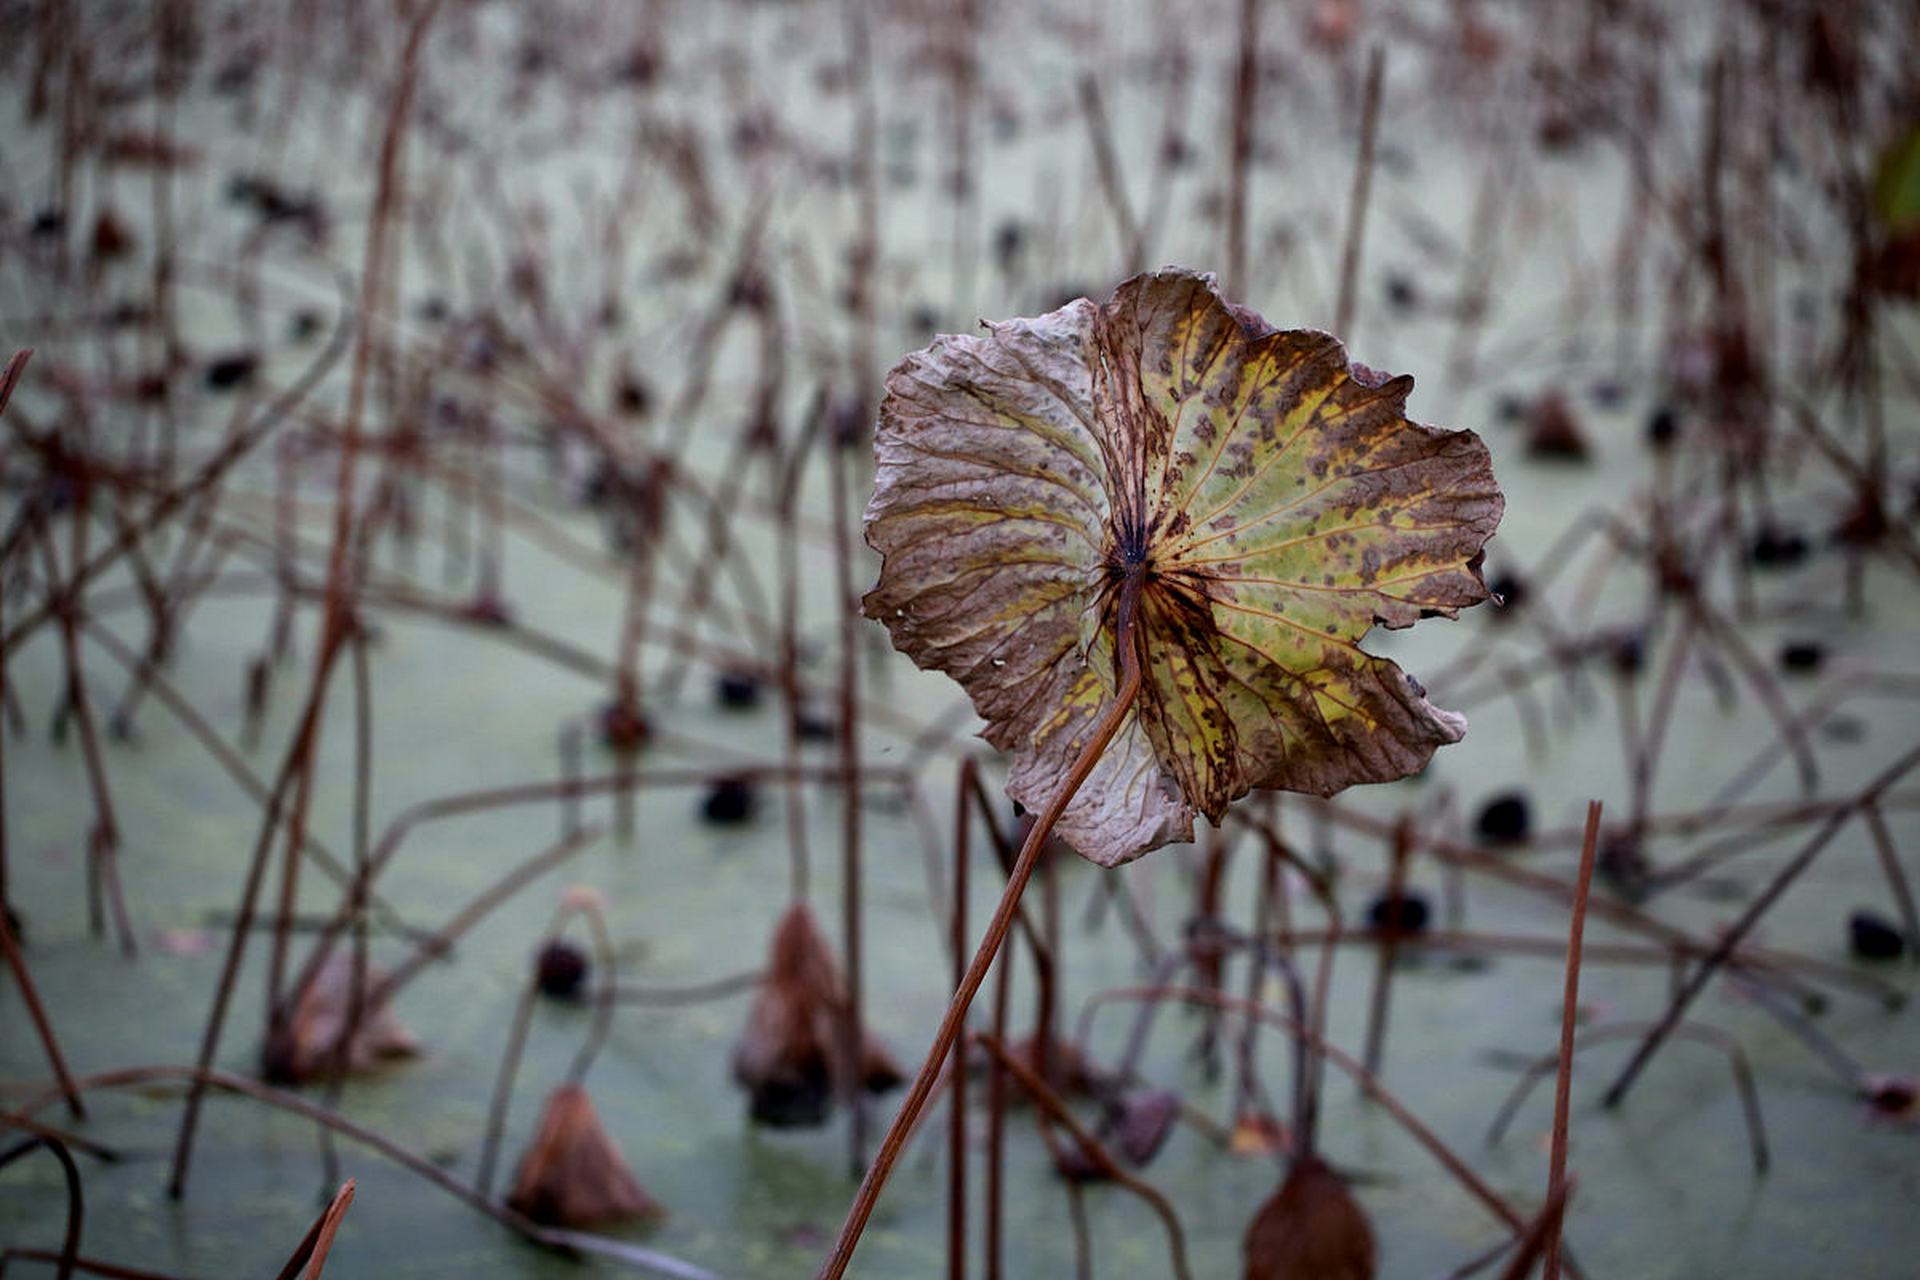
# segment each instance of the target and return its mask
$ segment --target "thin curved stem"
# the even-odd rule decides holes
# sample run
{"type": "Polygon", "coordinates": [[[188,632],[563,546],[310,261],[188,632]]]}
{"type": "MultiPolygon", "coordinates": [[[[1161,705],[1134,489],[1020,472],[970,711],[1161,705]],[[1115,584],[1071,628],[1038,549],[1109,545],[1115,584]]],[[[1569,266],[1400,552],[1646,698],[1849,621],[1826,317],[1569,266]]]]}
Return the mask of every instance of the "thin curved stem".
{"type": "MultiPolygon", "coordinates": [[[[439,1188],[537,1245],[564,1252],[588,1253],[637,1266],[677,1280],[718,1280],[711,1272],[673,1256],[606,1235],[541,1225],[463,1182],[429,1160],[410,1151],[382,1133],[357,1124],[301,1096],[223,1071],[185,1066],[150,1066],[122,1068],[81,1078],[75,1083],[82,1093],[96,1089],[136,1087],[162,1081],[179,1081],[244,1096],[271,1107],[326,1126],[439,1188]]],[[[57,1091],[26,1102],[21,1109],[30,1114],[60,1097],[57,1091]]]]}
{"type": "Polygon", "coordinates": [[[1184,1235],[1177,1215],[1162,1193],[1149,1184],[1131,1175],[1116,1162],[1102,1143],[1079,1123],[1041,1075],[1008,1051],[999,1039],[989,1036],[975,1036],[975,1040],[986,1048],[999,1065],[1009,1071],[1038,1106],[1066,1129],[1085,1155],[1105,1176],[1143,1200],[1160,1218],[1168,1234],[1172,1272],[1180,1280],[1190,1280],[1184,1235]]]}
{"type": "Polygon", "coordinates": [[[0,1167],[7,1165],[39,1148],[43,1148],[58,1161],[63,1171],[68,1199],[68,1210],[64,1230],[63,1242],[57,1261],[57,1280],[71,1280],[80,1243],[84,1209],[84,1201],[78,1169],[64,1142],[44,1132],[36,1132],[0,1153],[0,1167]]]}
{"type": "Polygon", "coordinates": [[[1064,810],[1086,780],[1131,711],[1142,684],[1140,645],[1133,632],[1142,572],[1136,566],[1121,586],[1116,644],[1122,677],[1113,701],[1051,801],[1030,830],[1011,871],[1007,886],[935,1035],[931,1048],[868,1168],[833,1247],[818,1274],[820,1280],[841,1280],[866,1224],[957,1039],[967,1011],[1005,939],[1040,854],[1064,810]]]}

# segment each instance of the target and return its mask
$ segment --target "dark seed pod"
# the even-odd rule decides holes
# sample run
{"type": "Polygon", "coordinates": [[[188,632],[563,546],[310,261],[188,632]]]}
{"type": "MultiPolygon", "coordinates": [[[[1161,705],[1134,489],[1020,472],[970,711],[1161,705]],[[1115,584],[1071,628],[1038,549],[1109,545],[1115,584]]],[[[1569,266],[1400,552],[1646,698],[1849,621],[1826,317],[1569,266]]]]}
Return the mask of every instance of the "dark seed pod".
{"type": "Polygon", "coordinates": [[[796,712],[794,718],[795,735],[802,741],[811,742],[829,742],[834,739],[836,730],[833,720],[817,712],[802,708],[796,712]]]}
{"type": "Polygon", "coordinates": [[[1411,278],[1397,272],[1388,274],[1385,283],[1385,294],[1391,306],[1400,311],[1411,311],[1419,305],[1420,299],[1419,290],[1411,278]]]}
{"type": "Polygon", "coordinates": [[[1825,662],[1825,648],[1817,642],[1800,641],[1787,643],[1780,649],[1779,662],[1784,671],[1797,674],[1811,674],[1817,672],[1825,662]]]}
{"type": "Polygon", "coordinates": [[[1427,928],[1431,915],[1430,905],[1425,895],[1416,890],[1403,889],[1397,897],[1383,893],[1374,898],[1367,909],[1370,926],[1377,931],[1410,934],[1423,932],[1427,928]]]}
{"type": "Polygon", "coordinates": [[[1550,391],[1537,398],[1529,408],[1526,415],[1527,449],[1529,456],[1540,459],[1576,462],[1588,460],[1590,452],[1583,430],[1566,397],[1558,391],[1550,391]]]}
{"type": "Polygon", "coordinates": [[[577,945],[563,939],[556,939],[543,944],[536,957],[537,985],[542,994],[558,1000],[573,1000],[579,996],[590,969],[590,961],[584,950],[577,945]]]}
{"type": "Polygon", "coordinates": [[[715,699],[722,708],[739,711],[750,710],[759,704],[761,686],[759,679],[751,673],[734,671],[720,673],[715,680],[715,699]]]}
{"type": "Polygon", "coordinates": [[[251,382],[258,369],[259,359],[254,352],[243,351],[228,354],[217,358],[208,364],[205,373],[205,385],[209,390],[220,391],[230,390],[251,382]]]}
{"type": "Polygon", "coordinates": [[[1617,896],[1630,904],[1638,904],[1646,900],[1654,886],[1653,870],[1638,842],[1629,836],[1614,836],[1603,841],[1597,853],[1595,875],[1617,896]]]}
{"type": "Polygon", "coordinates": [[[1513,791],[1496,795],[1485,804],[1476,821],[1476,832],[1483,843],[1500,845],[1524,842],[1531,833],[1531,819],[1530,806],[1523,792],[1513,791]]]}
{"type": "Polygon", "coordinates": [[[1750,562],[1759,568],[1787,568],[1802,562],[1809,553],[1810,545],[1805,535],[1797,530],[1786,528],[1769,523],[1761,528],[1749,550],[1750,562]]]}
{"type": "Polygon", "coordinates": [[[1874,1114],[1885,1119],[1911,1121],[1920,1111],[1920,1084],[1911,1078],[1893,1077],[1872,1078],[1865,1091],[1868,1104],[1874,1114]]]}
{"type": "Polygon", "coordinates": [[[1645,634],[1637,629],[1621,631],[1609,639],[1607,646],[1607,654],[1610,665],[1617,675],[1630,678],[1639,675],[1645,664],[1645,634]]]}
{"type": "Polygon", "coordinates": [[[1849,937],[1852,954],[1857,958],[1865,960],[1897,960],[1906,950],[1906,941],[1900,930],[1891,923],[1869,911],[1860,910],[1853,913],[1849,921],[1849,937]]]}
{"type": "Polygon", "coordinates": [[[757,794],[754,784],[746,777],[728,776],[715,780],[703,803],[702,816],[706,822],[716,825],[739,825],[750,819],[756,806],[757,794]]]}
{"type": "Polygon", "coordinates": [[[1646,438],[1649,445],[1656,449],[1665,449],[1677,442],[1680,432],[1680,423],[1675,410],[1669,406],[1660,405],[1650,414],[1646,427],[1646,438]]]}

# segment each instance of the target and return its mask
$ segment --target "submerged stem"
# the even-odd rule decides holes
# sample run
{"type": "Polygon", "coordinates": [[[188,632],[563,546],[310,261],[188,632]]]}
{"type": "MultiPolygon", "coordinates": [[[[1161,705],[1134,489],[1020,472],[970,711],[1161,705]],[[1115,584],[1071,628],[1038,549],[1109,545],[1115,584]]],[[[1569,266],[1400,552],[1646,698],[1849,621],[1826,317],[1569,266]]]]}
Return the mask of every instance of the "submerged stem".
{"type": "Polygon", "coordinates": [[[1113,701],[1069,771],[1067,777],[1029,831],[1011,871],[1001,899],[943,1018],[927,1055],[864,1176],[833,1247],[818,1274],[819,1280],[837,1280],[844,1275],[866,1224],[955,1043],[971,1003],[1007,935],[1023,893],[1052,830],[1109,745],[1130,712],[1142,682],[1140,643],[1133,632],[1144,568],[1131,565],[1120,589],[1116,644],[1122,677],[1113,701]]]}

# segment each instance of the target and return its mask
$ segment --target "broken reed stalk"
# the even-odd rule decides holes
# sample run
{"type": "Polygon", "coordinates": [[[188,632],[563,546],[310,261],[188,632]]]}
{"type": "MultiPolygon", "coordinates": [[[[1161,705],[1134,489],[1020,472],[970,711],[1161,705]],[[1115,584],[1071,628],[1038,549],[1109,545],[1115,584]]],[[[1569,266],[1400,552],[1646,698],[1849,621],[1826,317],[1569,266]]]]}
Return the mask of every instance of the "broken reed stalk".
{"type": "Polygon", "coordinates": [[[275,1280],[319,1280],[339,1226],[356,1193],[357,1181],[349,1177],[339,1188],[277,1276],[275,1280]]]}
{"type": "MultiPolygon", "coordinates": [[[[183,694],[152,666],[150,659],[136,654],[94,618],[83,613],[81,621],[89,639],[128,669],[147,673],[147,687],[203,747],[244,793],[257,804],[264,805],[270,800],[269,791],[234,749],[183,694]]],[[[306,854],[318,868],[343,888],[351,887],[354,872],[316,836],[308,831],[304,838],[306,854]]],[[[370,893],[364,904],[381,916],[384,927],[396,934],[420,942],[431,935],[408,924],[388,902],[370,893]]]]}
{"type": "MultiPolygon", "coordinates": [[[[1566,1195],[1566,1164],[1568,1140],[1571,1079],[1581,957],[1587,901],[1597,853],[1602,805],[1596,800],[1590,802],[1571,915],[1567,955],[1551,1158],[1547,1203],[1562,1203],[1566,1195]]],[[[1557,1215],[1547,1230],[1542,1280],[1559,1280],[1561,1265],[1561,1223],[1557,1215]]]]}
{"type": "Polygon", "coordinates": [[[1357,301],[1358,274],[1367,212],[1370,196],[1385,60],[1385,46],[1376,45],[1370,55],[1360,134],[1360,148],[1348,210],[1338,298],[1333,331],[1350,338],[1357,301]]]}
{"type": "Polygon", "coordinates": [[[1120,588],[1116,645],[1122,669],[1114,701],[1092,733],[1061,786],[1027,834],[998,905],[934,1037],[930,1050],[867,1170],[830,1253],[818,1273],[820,1280],[841,1280],[878,1198],[957,1040],[967,1011],[1008,933],[1022,895],[1048,839],[1070,801],[1075,796],[1128,716],[1142,684],[1141,638],[1134,631],[1145,565],[1131,565],[1120,588]]]}
{"type": "MultiPolygon", "coordinates": [[[[1224,955],[1216,940],[1221,913],[1221,886],[1224,879],[1230,850],[1222,828],[1216,827],[1206,831],[1201,874],[1195,897],[1194,925],[1204,931],[1203,940],[1197,947],[1190,939],[1188,946],[1198,984],[1210,990],[1222,990],[1224,955]]],[[[1218,1041],[1220,1018],[1218,1010],[1207,1010],[1199,1047],[1204,1073],[1210,1081],[1219,1071],[1219,1050],[1218,1041]]]]}

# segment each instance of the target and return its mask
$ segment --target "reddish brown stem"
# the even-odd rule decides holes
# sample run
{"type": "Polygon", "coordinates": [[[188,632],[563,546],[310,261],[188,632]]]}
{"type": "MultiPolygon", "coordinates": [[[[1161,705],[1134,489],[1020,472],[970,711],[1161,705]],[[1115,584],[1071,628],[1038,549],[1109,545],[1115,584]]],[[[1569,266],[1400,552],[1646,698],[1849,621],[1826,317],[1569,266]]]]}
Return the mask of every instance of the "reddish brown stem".
{"type": "Polygon", "coordinates": [[[44,1048],[50,1066],[67,1101],[69,1110],[76,1119],[85,1119],[86,1113],[24,959],[4,911],[0,911],[0,950],[13,974],[16,984],[44,1048]]]}
{"type": "MultiPolygon", "coordinates": [[[[948,1234],[948,1280],[965,1280],[966,1262],[967,1083],[965,1076],[964,1045],[957,1043],[947,1066],[953,1087],[950,1114],[947,1222],[948,1234]]],[[[953,894],[951,908],[951,940],[956,993],[964,983],[965,973],[971,809],[966,781],[977,772],[977,763],[970,756],[960,764],[961,781],[955,792],[953,894]]]]}
{"type": "MultiPolygon", "coordinates": [[[[1548,1194],[1548,1204],[1563,1202],[1566,1194],[1566,1174],[1573,1044],[1577,1013],[1579,976],[1586,907],[1598,845],[1602,807],[1598,800],[1589,802],[1585,834],[1571,914],[1567,958],[1548,1194]]],[[[1558,1280],[1561,1268],[1561,1222],[1556,1215],[1548,1229],[1542,1280],[1558,1280]]]]}
{"type": "Polygon", "coordinates": [[[1168,1234],[1173,1274],[1180,1280],[1187,1280],[1190,1275],[1186,1255],[1184,1234],[1172,1206],[1159,1191],[1122,1168],[1100,1142],[1079,1123],[1045,1079],[993,1037],[976,1036],[975,1040],[985,1047],[999,1065],[1012,1074],[1032,1100],[1050,1117],[1067,1129],[1087,1157],[1105,1176],[1144,1200],[1162,1220],[1168,1234]]]}
{"type": "Polygon", "coordinates": [[[1066,776],[1063,784],[1030,830],[1009,877],[1008,884],[939,1027],[928,1054],[865,1175],[833,1247],[818,1274],[821,1280],[839,1280],[845,1273],[867,1221],[956,1042],[967,1011],[1007,935],[1024,890],[1054,827],[1128,717],[1143,681],[1140,644],[1133,627],[1142,575],[1130,573],[1121,589],[1117,643],[1122,677],[1112,702],[1066,776]]]}

